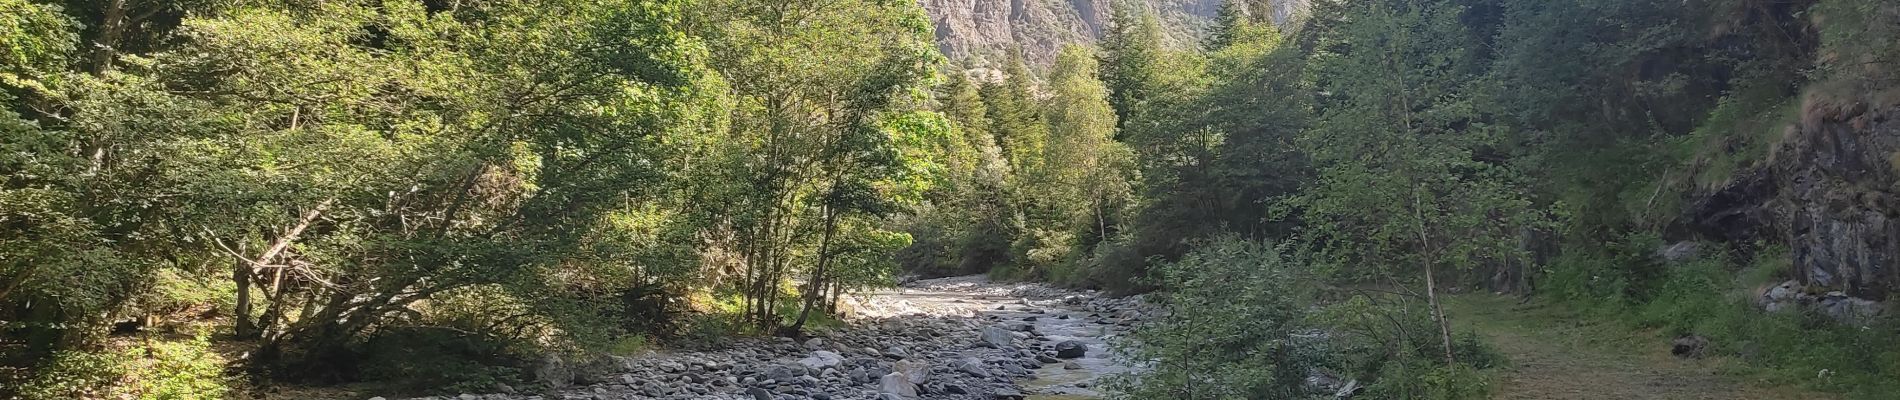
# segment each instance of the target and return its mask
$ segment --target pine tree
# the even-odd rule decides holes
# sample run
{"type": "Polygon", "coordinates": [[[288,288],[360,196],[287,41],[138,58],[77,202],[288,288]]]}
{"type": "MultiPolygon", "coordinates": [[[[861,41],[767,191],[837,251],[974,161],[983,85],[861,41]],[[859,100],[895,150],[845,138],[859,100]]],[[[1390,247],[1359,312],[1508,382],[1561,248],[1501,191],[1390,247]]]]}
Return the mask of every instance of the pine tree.
{"type": "Polygon", "coordinates": [[[1109,94],[1109,101],[1115,112],[1118,122],[1117,128],[1125,128],[1125,124],[1134,119],[1153,94],[1164,50],[1159,26],[1155,16],[1149,12],[1127,3],[1121,3],[1112,12],[1110,29],[1105,33],[1100,45],[1101,80],[1105,83],[1109,94]]]}
{"type": "Polygon", "coordinates": [[[1034,86],[1034,78],[1020,54],[1015,54],[1004,71],[1005,75],[1003,81],[986,83],[981,90],[992,132],[1012,173],[1020,174],[1040,167],[1047,136],[1047,129],[1038,110],[1034,86]]]}

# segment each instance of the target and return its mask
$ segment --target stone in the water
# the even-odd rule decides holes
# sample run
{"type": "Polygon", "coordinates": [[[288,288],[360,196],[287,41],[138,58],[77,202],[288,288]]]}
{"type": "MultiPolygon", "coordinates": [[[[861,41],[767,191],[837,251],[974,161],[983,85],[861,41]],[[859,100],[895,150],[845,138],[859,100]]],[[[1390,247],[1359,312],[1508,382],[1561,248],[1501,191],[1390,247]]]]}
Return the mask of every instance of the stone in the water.
{"type": "Polygon", "coordinates": [[[1062,363],[1065,370],[1078,370],[1083,368],[1080,365],[1072,361],[1065,361],[1062,363]]]}
{"type": "Polygon", "coordinates": [[[1014,336],[1008,331],[995,326],[987,326],[983,328],[980,336],[981,344],[987,347],[1002,349],[1014,348],[1013,342],[1014,336]]]}
{"type": "Polygon", "coordinates": [[[1055,345],[1056,357],[1066,359],[1081,358],[1085,356],[1087,351],[1087,345],[1080,341],[1070,340],[1061,342],[1055,345]]]}

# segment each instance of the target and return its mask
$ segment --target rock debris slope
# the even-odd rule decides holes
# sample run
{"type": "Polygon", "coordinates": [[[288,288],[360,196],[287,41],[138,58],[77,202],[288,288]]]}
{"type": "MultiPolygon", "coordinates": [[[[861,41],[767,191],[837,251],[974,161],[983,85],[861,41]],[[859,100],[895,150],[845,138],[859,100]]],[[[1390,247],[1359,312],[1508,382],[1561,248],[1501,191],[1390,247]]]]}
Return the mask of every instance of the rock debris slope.
{"type": "MultiPolygon", "coordinates": [[[[936,28],[939,47],[950,59],[963,61],[970,67],[995,67],[1006,61],[1009,51],[1020,48],[1031,65],[1046,66],[1051,65],[1059,49],[1066,44],[1093,44],[1109,26],[1112,4],[1122,1],[1137,2],[1157,16],[1168,44],[1179,47],[1194,46],[1214,18],[1224,0],[922,0],[936,28]]],[[[1275,0],[1270,2],[1275,21],[1286,21],[1305,4],[1306,0],[1275,0]]]]}

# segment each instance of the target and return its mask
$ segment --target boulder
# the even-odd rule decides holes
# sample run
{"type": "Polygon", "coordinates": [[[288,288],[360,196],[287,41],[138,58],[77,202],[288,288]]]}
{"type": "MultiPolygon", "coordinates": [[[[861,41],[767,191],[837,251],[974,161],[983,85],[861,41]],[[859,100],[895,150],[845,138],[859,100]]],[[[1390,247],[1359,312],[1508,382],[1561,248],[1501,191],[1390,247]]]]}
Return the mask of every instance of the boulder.
{"type": "Polygon", "coordinates": [[[576,372],[573,366],[560,356],[549,354],[538,363],[534,370],[534,375],[539,382],[550,388],[562,388],[570,385],[576,380],[576,372]]]}
{"type": "Polygon", "coordinates": [[[878,390],[880,398],[894,398],[906,400],[910,400],[917,399],[916,385],[912,384],[902,373],[895,372],[881,376],[878,390]]]}
{"type": "Polygon", "coordinates": [[[1797,281],[1789,280],[1763,291],[1759,299],[1759,303],[1766,312],[1775,312],[1792,309],[1800,295],[1801,286],[1797,281]]]}
{"type": "Polygon", "coordinates": [[[983,378],[991,377],[992,375],[982,361],[974,358],[969,358],[959,362],[955,365],[956,369],[972,376],[983,378]]]}
{"type": "Polygon", "coordinates": [[[1014,348],[1014,337],[1010,331],[994,326],[985,326],[980,333],[980,344],[986,347],[1002,349],[1009,349],[1014,348]]]}
{"type": "Polygon", "coordinates": [[[1698,335],[1686,335],[1673,340],[1671,352],[1674,356],[1685,358],[1700,358],[1704,356],[1709,345],[1708,339],[1698,335]]]}
{"type": "Polygon", "coordinates": [[[1866,323],[1883,314],[1884,308],[1879,302],[1848,296],[1844,292],[1835,291],[1826,294],[1817,300],[1817,307],[1821,313],[1843,323],[1854,324],[1866,323]]]}
{"type": "Polygon", "coordinates": [[[1684,241],[1668,245],[1658,249],[1656,252],[1656,256],[1666,262],[1680,262],[1697,258],[1700,254],[1700,244],[1690,241],[1684,241]]]}
{"type": "Polygon", "coordinates": [[[775,400],[773,394],[765,389],[754,387],[746,390],[745,393],[750,396],[755,400],[775,400]]]}
{"type": "Polygon", "coordinates": [[[909,352],[901,347],[895,346],[891,346],[882,351],[882,355],[889,358],[900,359],[908,358],[911,356],[909,352]]]}
{"type": "Polygon", "coordinates": [[[1022,393],[1013,389],[1005,388],[999,388],[992,392],[991,398],[999,400],[1022,400],[1026,397],[1022,393]]]}
{"type": "Polygon", "coordinates": [[[893,364],[894,372],[901,374],[905,377],[907,381],[915,385],[921,385],[928,381],[930,372],[930,368],[927,363],[913,360],[901,360],[893,364]]]}
{"type": "Polygon", "coordinates": [[[809,369],[816,370],[822,370],[828,368],[834,368],[841,364],[844,360],[843,356],[830,351],[820,350],[814,352],[809,356],[797,361],[797,363],[809,369]]]}
{"type": "Polygon", "coordinates": [[[1056,357],[1064,359],[1082,358],[1086,355],[1087,349],[1086,343],[1074,340],[1060,342],[1055,345],[1056,357]]]}

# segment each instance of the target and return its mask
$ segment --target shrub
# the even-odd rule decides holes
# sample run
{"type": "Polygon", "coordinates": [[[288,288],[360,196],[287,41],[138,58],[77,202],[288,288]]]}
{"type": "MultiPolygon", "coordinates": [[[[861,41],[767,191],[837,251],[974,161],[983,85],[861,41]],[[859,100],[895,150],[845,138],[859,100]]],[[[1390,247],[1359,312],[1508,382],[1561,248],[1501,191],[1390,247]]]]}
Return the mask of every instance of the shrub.
{"type": "Polygon", "coordinates": [[[363,378],[385,382],[400,389],[448,393],[461,392],[491,392],[499,384],[517,385],[525,381],[527,367],[532,359],[518,346],[518,342],[488,334],[441,327],[402,327],[381,329],[365,343],[360,365],[363,378]]]}
{"type": "Polygon", "coordinates": [[[210,349],[207,334],[201,334],[189,341],[156,343],[149,351],[150,357],[142,363],[133,377],[134,392],[144,399],[185,399],[216,400],[224,397],[229,390],[227,379],[223,373],[227,361],[210,349]]]}
{"type": "Polygon", "coordinates": [[[226,360],[210,350],[208,336],[202,334],[190,340],[153,342],[150,347],[136,346],[96,352],[72,351],[59,352],[47,367],[23,385],[21,396],[25,400],[93,398],[164,400],[215,400],[224,398],[229,392],[229,380],[224,375],[226,360]]]}
{"type": "Polygon", "coordinates": [[[1326,367],[1368,384],[1361,398],[1380,399],[1456,399],[1483,398],[1490,390],[1489,376],[1483,371],[1506,363],[1503,356],[1468,332],[1455,335],[1452,351],[1456,363],[1448,365],[1444,362],[1443,349],[1437,325],[1431,321],[1424,300],[1410,296],[1356,290],[1352,297],[1327,306],[1311,318],[1331,332],[1329,346],[1335,350],[1326,367]]]}
{"type": "Polygon", "coordinates": [[[22,386],[21,398],[28,400],[42,400],[114,397],[118,385],[126,373],[128,360],[123,352],[99,352],[63,351],[56,354],[50,363],[22,386]]]}
{"type": "Polygon", "coordinates": [[[1802,384],[1820,389],[1849,393],[1852,397],[1885,398],[1900,389],[1900,384],[1889,378],[1900,371],[1900,350],[1891,345],[1900,341],[1900,326],[1890,318],[1866,324],[1842,324],[1809,308],[1767,314],[1751,301],[1754,288],[1783,278],[1764,271],[1786,271],[1788,252],[1771,248],[1738,274],[1722,257],[1690,261],[1671,265],[1652,296],[1630,307],[1637,312],[1618,315],[1624,321],[1641,327],[1662,329],[1669,336],[1694,334],[1709,338],[1714,355],[1740,357],[1769,380],[1802,384]]]}
{"type": "Polygon", "coordinates": [[[1310,368],[1326,357],[1322,347],[1303,342],[1296,336],[1306,312],[1304,291],[1279,250],[1269,245],[1223,237],[1206,243],[1176,262],[1157,267],[1160,286],[1165,290],[1155,297],[1171,311],[1167,317],[1136,328],[1118,350],[1134,359],[1152,362],[1147,367],[1131,375],[1118,376],[1110,385],[1118,398],[1220,399],[1231,398],[1289,398],[1305,396],[1304,381],[1310,368]]]}

